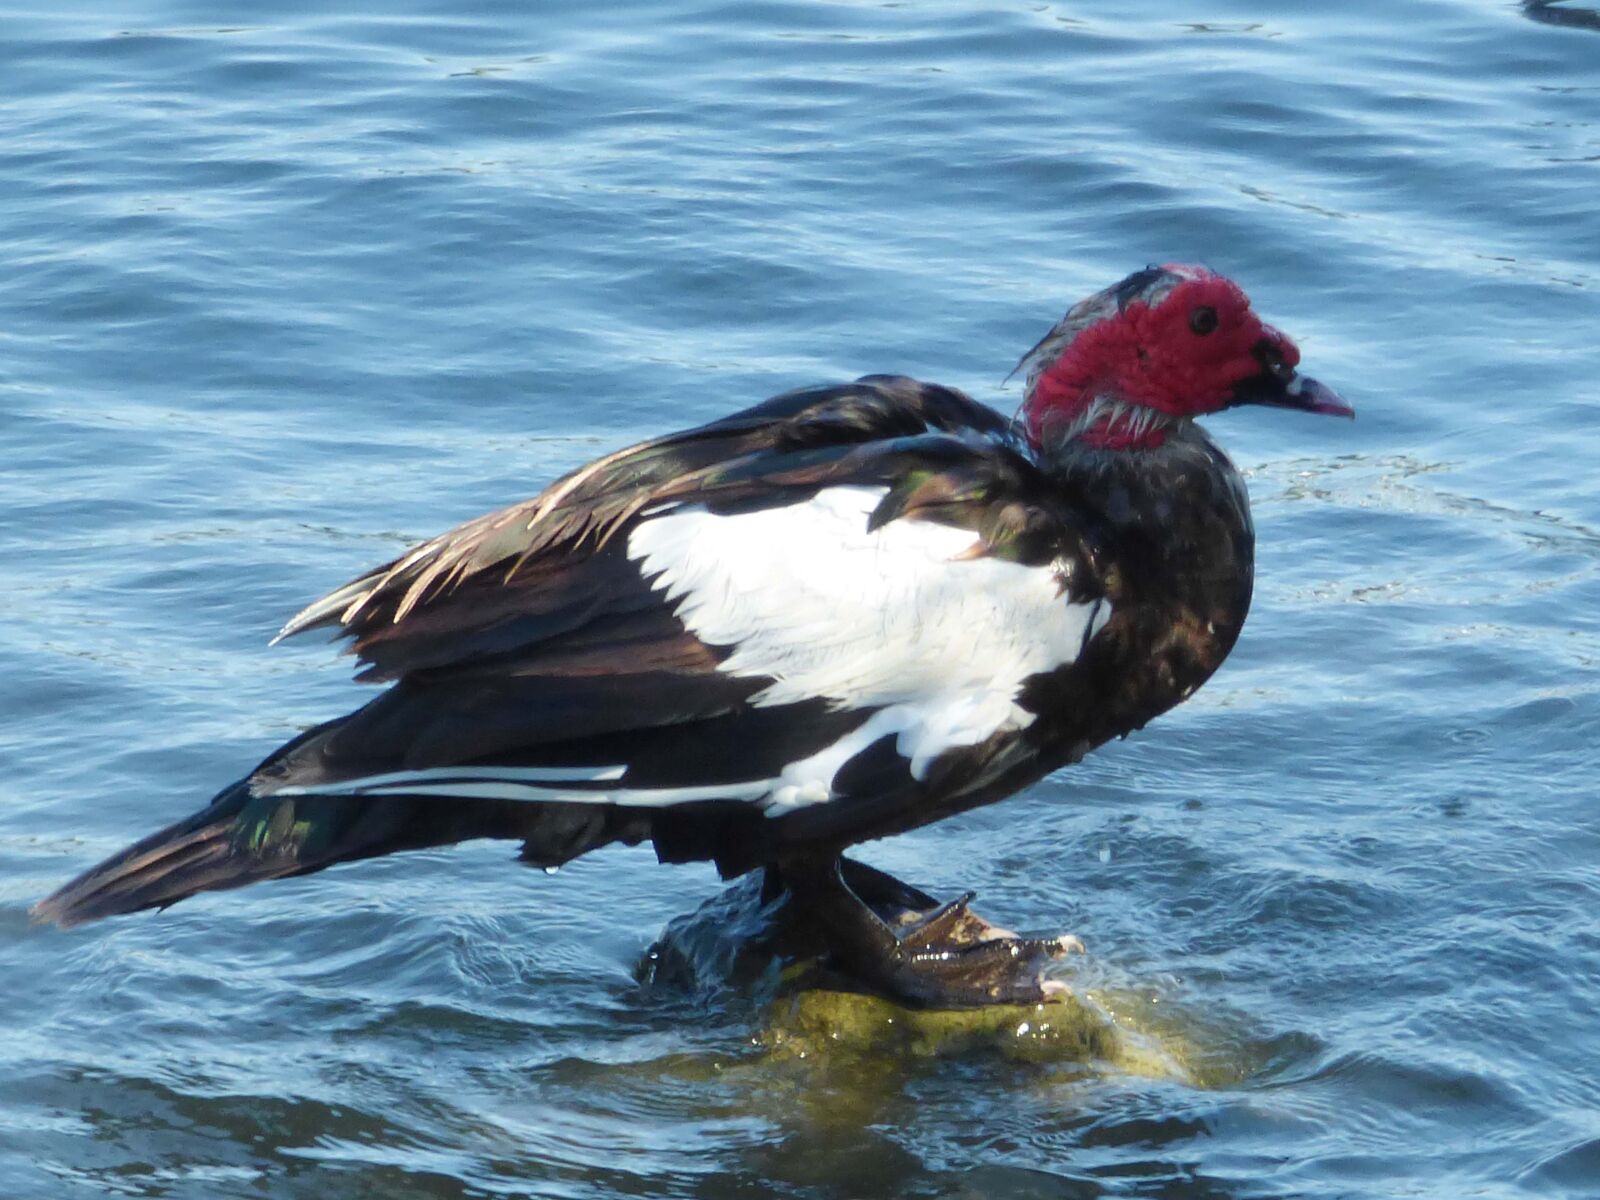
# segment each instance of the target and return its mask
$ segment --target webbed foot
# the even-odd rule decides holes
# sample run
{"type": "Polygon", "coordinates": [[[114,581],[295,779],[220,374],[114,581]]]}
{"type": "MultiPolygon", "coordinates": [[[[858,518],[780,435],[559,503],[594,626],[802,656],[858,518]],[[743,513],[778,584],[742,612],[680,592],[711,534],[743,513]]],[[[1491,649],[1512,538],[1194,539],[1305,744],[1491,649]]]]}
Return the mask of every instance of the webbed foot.
{"type": "Polygon", "coordinates": [[[942,906],[926,894],[882,872],[847,859],[788,861],[779,868],[796,913],[818,925],[834,960],[851,975],[876,990],[913,1005],[932,1008],[962,1008],[996,1004],[1038,1003],[1063,994],[1065,985],[1044,976],[1048,964],[1084,947],[1076,937],[1026,938],[992,924],[971,910],[972,892],[942,906]]]}

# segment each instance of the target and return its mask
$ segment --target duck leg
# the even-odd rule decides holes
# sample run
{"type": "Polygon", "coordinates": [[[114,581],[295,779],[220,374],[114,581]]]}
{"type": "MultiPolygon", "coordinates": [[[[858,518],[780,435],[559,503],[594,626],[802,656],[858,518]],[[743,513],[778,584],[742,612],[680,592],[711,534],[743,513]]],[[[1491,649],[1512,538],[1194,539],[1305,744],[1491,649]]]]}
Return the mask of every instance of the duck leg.
{"type": "Polygon", "coordinates": [[[875,989],[920,1008],[965,1008],[1004,1003],[1037,1003],[1065,991],[1063,984],[1043,978],[1047,963],[1083,946],[1074,936],[1051,939],[1025,938],[993,925],[970,909],[971,892],[942,905],[925,893],[874,868],[843,858],[786,859],[776,873],[788,894],[790,915],[810,922],[820,932],[832,958],[849,974],[875,989]]]}

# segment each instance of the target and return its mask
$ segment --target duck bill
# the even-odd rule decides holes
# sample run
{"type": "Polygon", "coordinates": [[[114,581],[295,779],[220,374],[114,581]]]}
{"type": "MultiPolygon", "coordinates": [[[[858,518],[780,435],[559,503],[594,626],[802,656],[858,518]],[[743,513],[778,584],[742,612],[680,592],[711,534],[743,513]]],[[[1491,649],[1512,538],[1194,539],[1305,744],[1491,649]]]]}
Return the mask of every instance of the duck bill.
{"type": "Polygon", "coordinates": [[[1236,387],[1232,403],[1236,405],[1247,404],[1293,409],[1306,412],[1354,418],[1354,409],[1330,388],[1312,378],[1278,368],[1250,377],[1236,387]]]}

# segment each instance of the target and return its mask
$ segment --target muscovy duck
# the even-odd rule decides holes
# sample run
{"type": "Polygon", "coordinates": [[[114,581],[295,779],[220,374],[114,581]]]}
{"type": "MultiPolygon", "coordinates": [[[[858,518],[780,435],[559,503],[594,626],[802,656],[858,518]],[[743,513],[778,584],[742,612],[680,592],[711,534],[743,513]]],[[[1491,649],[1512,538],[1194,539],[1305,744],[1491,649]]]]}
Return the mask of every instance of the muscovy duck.
{"type": "Polygon", "coordinates": [[[613,453],[561,479],[535,498],[461,525],[340,588],[292,618],[278,637],[324,628],[350,639],[368,680],[392,685],[364,707],[297,736],[198,812],[109,858],[34,906],[35,918],[69,925],[357,859],[483,837],[521,840],[524,861],[551,867],[609,843],[651,841],[661,861],[713,861],[725,878],[760,868],[826,929],[835,958],[867,984],[921,1005],[968,1005],[1046,997],[1045,966],[1071,939],[1024,939],[984,923],[961,898],[903,925],[888,924],[860,893],[924,895],[842,856],[845,848],[1004,798],[1185,699],[1215,671],[1237,639],[1252,595],[1253,532],[1242,478],[1192,417],[1247,403],[1353,416],[1333,391],[1297,373],[1297,346],[1256,316],[1238,285],[1202,267],[1148,266],[1076,305],[1024,357],[1025,399],[1014,421],[952,389],[887,375],[789,392],[731,416],[613,453]]]}

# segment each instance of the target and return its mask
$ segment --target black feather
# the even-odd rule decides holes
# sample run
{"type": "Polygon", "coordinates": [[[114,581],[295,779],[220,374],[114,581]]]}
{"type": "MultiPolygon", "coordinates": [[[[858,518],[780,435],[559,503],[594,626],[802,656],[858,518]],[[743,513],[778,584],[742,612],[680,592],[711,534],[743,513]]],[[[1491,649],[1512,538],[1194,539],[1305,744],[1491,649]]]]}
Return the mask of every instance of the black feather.
{"type": "Polygon", "coordinates": [[[876,711],[821,697],[788,705],[751,704],[774,680],[720,670],[730,649],[695,639],[627,550],[627,536],[644,514],[668,505],[699,504],[717,512],[742,512],[803,502],[825,486],[882,486],[889,491],[870,522],[929,521],[973,532],[975,551],[1033,565],[1056,563],[1075,598],[1100,594],[1095,532],[1038,468],[1012,446],[1006,419],[953,390],[878,375],[845,386],[794,391],[723,420],[610,455],[559,482],[535,499],[468,523],[353,581],[300,614],[284,632],[334,625],[351,640],[369,679],[395,682],[367,706],[292,740],[199,813],[113,856],[35,907],[37,918],[69,924],[376,855],[482,837],[519,838],[528,861],[554,864],[610,841],[652,838],[662,859],[712,858],[726,874],[751,868],[794,841],[846,842],[955,811],[1020,780],[1036,756],[1016,743],[968,748],[914,780],[890,736],[852,757],[836,778],[836,800],[770,819],[747,803],[720,801],[628,810],[606,804],[395,795],[344,797],[316,793],[346,781],[401,770],[486,767],[624,767],[617,788],[712,788],[769,779],[854,731],[876,711]]]}

